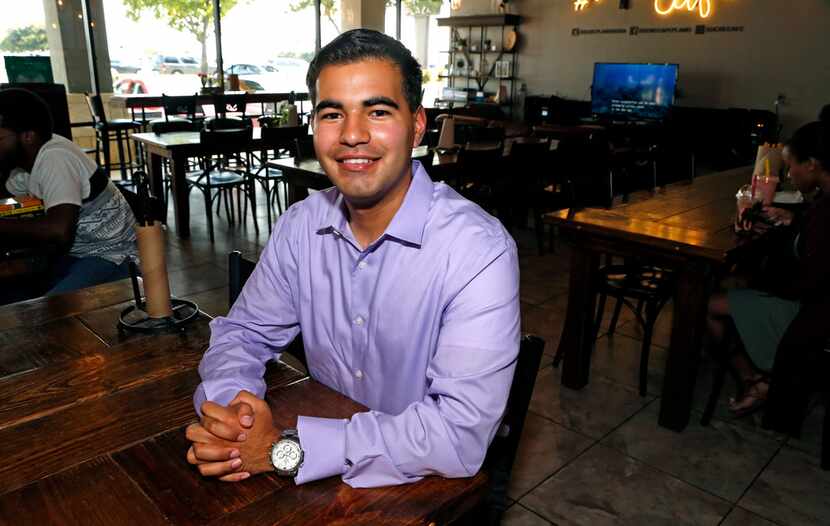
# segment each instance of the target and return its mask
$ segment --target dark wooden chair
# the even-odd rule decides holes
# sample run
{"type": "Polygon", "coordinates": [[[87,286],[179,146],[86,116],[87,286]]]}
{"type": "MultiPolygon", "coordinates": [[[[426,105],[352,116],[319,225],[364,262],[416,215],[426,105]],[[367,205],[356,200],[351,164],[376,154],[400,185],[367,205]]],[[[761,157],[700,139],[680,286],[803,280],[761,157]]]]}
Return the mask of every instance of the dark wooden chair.
{"type": "Polygon", "coordinates": [[[186,179],[188,190],[197,189],[202,192],[205,203],[205,210],[210,240],[214,242],[214,229],[212,213],[212,206],[215,200],[218,213],[224,198],[225,211],[229,224],[233,224],[235,212],[233,191],[236,190],[236,206],[238,218],[241,224],[250,202],[254,226],[258,233],[258,226],[253,186],[247,177],[248,169],[247,154],[242,152],[246,152],[251,136],[251,128],[233,129],[225,129],[217,123],[214,129],[200,131],[200,140],[208,154],[200,161],[202,168],[188,173],[186,179]],[[236,162],[233,167],[228,164],[228,158],[233,158],[236,162]],[[245,199],[245,208],[243,213],[242,195],[245,199]]]}
{"type": "Polygon", "coordinates": [[[475,510],[462,524],[496,526],[500,524],[503,515],[509,504],[507,492],[518,448],[540,365],[545,343],[544,339],[531,335],[524,335],[521,340],[518,358],[509,395],[506,412],[499,429],[488,450],[483,466],[489,476],[489,490],[485,501],[479,509],[475,510]]]}
{"type": "MultiPolygon", "coordinates": [[[[256,265],[254,261],[244,258],[240,251],[233,251],[228,255],[229,299],[229,308],[232,307],[242,290],[243,286],[254,270],[256,265]]],[[[298,334],[289,346],[283,351],[289,354],[298,360],[308,372],[308,367],[301,334],[298,334]]]]}
{"type": "Polygon", "coordinates": [[[504,202],[498,192],[505,178],[503,172],[503,146],[502,142],[473,144],[468,142],[458,153],[458,163],[457,176],[454,186],[459,193],[489,211],[499,208],[504,208],[504,202]]]}
{"type": "MultiPolygon", "coordinates": [[[[648,378],[648,365],[654,326],[661,310],[673,295],[675,287],[674,275],[670,270],[645,264],[611,264],[609,256],[609,262],[599,269],[599,276],[595,291],[599,296],[594,327],[594,340],[598,337],[601,328],[606,303],[609,296],[617,300],[608,331],[609,336],[614,334],[623,304],[629,308],[642,328],[643,332],[639,373],[639,394],[646,397],[648,378]]],[[[564,349],[560,347],[554,359],[554,367],[559,367],[564,349]]]]}
{"type": "Polygon", "coordinates": [[[106,172],[109,178],[114,167],[119,170],[121,175],[121,183],[130,184],[130,175],[136,167],[134,163],[132,149],[129,138],[129,133],[139,131],[142,127],[142,123],[128,119],[108,119],[105,112],[103,101],[100,95],[84,94],[89,109],[96,133],[96,161],[106,172]],[[115,142],[118,153],[118,160],[116,163],[111,157],[110,148],[111,142],[115,142]],[[103,156],[103,162],[98,157],[99,153],[103,156]]]}
{"type": "Polygon", "coordinates": [[[268,167],[267,163],[269,159],[288,157],[302,158],[301,141],[308,137],[308,125],[301,125],[297,126],[269,127],[261,128],[261,137],[263,144],[263,149],[259,155],[259,164],[252,167],[251,172],[252,179],[258,183],[265,193],[269,233],[272,226],[272,205],[275,204],[279,215],[283,214],[283,207],[280,193],[283,189],[283,175],[280,170],[268,167]]]}

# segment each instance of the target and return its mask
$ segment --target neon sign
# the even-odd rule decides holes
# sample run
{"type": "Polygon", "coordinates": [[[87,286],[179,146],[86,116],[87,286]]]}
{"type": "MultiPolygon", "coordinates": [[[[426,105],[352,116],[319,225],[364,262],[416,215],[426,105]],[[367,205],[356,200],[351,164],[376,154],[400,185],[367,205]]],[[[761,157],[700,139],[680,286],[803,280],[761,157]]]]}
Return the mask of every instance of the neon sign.
{"type": "MultiPolygon", "coordinates": [[[[574,10],[576,11],[580,11],[585,9],[591,5],[591,0],[575,0],[574,3],[574,10]]],[[[601,0],[592,0],[595,2],[599,2],[601,0]]]]}
{"type": "Polygon", "coordinates": [[[655,10],[658,14],[666,16],[671,14],[676,11],[681,10],[685,10],[692,12],[697,10],[701,18],[708,18],[712,10],[712,0],[654,0],[654,6],[655,10]]]}

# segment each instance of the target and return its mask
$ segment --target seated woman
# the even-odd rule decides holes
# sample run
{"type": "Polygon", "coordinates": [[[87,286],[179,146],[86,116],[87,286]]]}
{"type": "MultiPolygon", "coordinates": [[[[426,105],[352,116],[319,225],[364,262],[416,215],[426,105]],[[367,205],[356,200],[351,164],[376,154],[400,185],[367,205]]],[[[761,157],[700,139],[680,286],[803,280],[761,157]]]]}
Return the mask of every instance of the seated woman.
{"type": "Polygon", "coordinates": [[[823,111],[821,121],[810,123],[797,130],[783,152],[792,182],[806,197],[816,192],[810,206],[801,215],[771,207],[765,208],[766,216],[775,224],[792,225],[795,236],[791,244],[797,266],[759,289],[734,289],[714,295],[710,300],[708,322],[710,342],[714,348],[722,348],[729,331],[735,329],[744,349],[732,358],[732,362],[742,382],[742,398],[730,400],[730,410],[737,416],[745,415],[761,407],[765,401],[769,387],[768,373],[772,368],[776,351],[785,332],[805,302],[817,302],[830,296],[830,179],[830,115],[823,111]]]}

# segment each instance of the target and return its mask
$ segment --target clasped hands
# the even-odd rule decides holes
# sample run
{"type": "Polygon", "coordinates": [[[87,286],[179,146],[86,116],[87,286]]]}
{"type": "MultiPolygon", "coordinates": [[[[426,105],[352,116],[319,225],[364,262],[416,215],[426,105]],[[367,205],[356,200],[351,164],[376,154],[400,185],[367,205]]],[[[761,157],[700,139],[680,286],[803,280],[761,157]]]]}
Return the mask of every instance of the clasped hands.
{"type": "Polygon", "coordinates": [[[210,401],[204,402],[201,408],[202,417],[200,422],[189,425],[186,430],[186,437],[192,443],[187,452],[187,459],[190,464],[195,465],[203,476],[216,477],[220,480],[228,482],[237,482],[256,474],[273,470],[269,456],[271,444],[279,438],[281,432],[273,425],[271,409],[266,402],[247,391],[242,390],[225,407],[210,401]]]}

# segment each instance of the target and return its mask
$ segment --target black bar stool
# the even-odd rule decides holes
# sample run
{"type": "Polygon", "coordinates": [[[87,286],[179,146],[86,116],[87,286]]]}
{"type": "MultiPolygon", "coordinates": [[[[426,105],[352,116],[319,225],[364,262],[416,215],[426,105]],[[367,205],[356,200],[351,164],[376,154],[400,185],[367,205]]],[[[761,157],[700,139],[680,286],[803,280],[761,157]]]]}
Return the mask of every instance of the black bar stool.
{"type": "Polygon", "coordinates": [[[121,184],[130,184],[134,166],[132,150],[129,141],[129,133],[139,131],[142,127],[141,123],[130,119],[107,119],[101,95],[84,94],[90,111],[96,132],[96,160],[105,170],[109,178],[113,167],[117,167],[121,171],[121,184]],[[115,140],[118,151],[118,162],[112,162],[109,144],[115,140]],[[98,153],[103,153],[103,162],[102,164],[98,153]]]}

